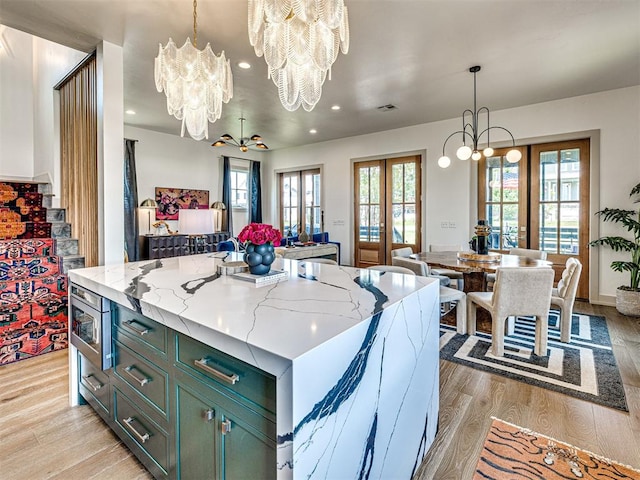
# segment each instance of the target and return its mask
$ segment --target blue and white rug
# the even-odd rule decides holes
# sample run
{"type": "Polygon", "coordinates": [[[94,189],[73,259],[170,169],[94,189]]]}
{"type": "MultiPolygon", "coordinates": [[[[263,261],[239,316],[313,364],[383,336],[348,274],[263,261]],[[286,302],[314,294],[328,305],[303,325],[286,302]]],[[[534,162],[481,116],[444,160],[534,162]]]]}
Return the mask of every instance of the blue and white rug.
{"type": "Polygon", "coordinates": [[[454,326],[440,324],[440,358],[552,390],[620,410],[628,411],[622,381],[612,349],[605,317],[574,313],[572,321],[572,335],[570,344],[560,343],[559,314],[553,310],[549,314],[548,356],[539,357],[534,354],[535,323],[531,317],[517,317],[514,335],[505,336],[505,356],[498,358],[490,354],[491,335],[479,332],[475,335],[461,335],[456,333],[454,326]]]}

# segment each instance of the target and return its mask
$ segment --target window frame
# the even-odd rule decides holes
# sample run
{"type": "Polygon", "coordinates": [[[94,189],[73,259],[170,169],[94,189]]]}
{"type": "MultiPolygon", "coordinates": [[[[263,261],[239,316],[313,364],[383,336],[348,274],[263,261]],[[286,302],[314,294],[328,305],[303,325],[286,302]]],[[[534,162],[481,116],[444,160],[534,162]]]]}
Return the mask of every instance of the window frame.
{"type": "Polygon", "coordinates": [[[278,173],[278,179],[279,191],[278,200],[279,226],[283,236],[288,236],[288,231],[285,227],[285,219],[290,218],[290,223],[295,222],[291,215],[286,214],[285,210],[295,208],[297,209],[295,224],[298,228],[295,232],[291,232],[292,236],[298,235],[303,231],[307,232],[309,235],[313,235],[313,224],[319,224],[319,230],[323,231],[322,186],[322,171],[320,167],[305,168],[307,169],[286,171],[278,173]],[[297,196],[295,196],[295,206],[292,201],[293,196],[289,196],[289,206],[285,206],[285,178],[296,178],[298,186],[297,196]],[[314,185],[314,191],[315,195],[312,195],[311,204],[307,204],[304,185],[305,179],[310,175],[319,177],[318,185],[314,185]],[[308,208],[311,208],[310,221],[310,225],[307,225],[306,212],[308,208]],[[314,198],[318,198],[318,203],[314,203],[314,198]]]}

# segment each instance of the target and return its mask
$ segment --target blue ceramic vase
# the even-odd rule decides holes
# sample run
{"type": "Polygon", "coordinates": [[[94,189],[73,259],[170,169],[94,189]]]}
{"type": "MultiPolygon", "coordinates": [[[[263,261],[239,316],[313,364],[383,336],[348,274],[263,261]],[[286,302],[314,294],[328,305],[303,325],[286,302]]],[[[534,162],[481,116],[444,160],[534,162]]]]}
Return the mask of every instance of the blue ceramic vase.
{"type": "Polygon", "coordinates": [[[266,244],[257,245],[249,243],[246,248],[246,252],[244,255],[244,261],[249,267],[249,273],[256,275],[266,275],[270,270],[271,265],[275,259],[274,246],[268,243],[266,244]]]}

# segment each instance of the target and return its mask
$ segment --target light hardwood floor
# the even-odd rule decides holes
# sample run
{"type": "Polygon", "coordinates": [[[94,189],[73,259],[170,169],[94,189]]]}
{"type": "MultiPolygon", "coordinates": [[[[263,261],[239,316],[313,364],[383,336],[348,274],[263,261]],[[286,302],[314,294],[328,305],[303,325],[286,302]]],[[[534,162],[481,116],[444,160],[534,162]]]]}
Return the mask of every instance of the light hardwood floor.
{"type": "MultiPolygon", "coordinates": [[[[575,311],[606,316],[617,362],[623,379],[630,413],[621,412],[561,394],[445,361],[441,362],[439,431],[437,437],[414,480],[462,480],[471,479],[492,415],[640,469],[640,320],[619,315],[613,308],[579,303],[575,311]]],[[[77,480],[92,479],[143,480],[151,477],[88,405],[70,409],[68,403],[67,351],[53,353],[0,368],[0,477],[4,480],[42,479],[77,480]]]]}

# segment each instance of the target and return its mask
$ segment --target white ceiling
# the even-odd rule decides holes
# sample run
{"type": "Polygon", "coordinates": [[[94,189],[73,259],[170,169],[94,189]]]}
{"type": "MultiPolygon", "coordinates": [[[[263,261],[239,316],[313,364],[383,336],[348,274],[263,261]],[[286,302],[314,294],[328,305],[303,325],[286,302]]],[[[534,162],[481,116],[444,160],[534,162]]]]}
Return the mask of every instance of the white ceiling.
{"type": "MultiPolygon", "coordinates": [[[[350,18],[351,46],[348,55],[340,54],[332,69],[332,79],[325,82],[322,97],[312,112],[288,112],[279,103],[276,86],[267,77],[265,59],[256,57],[247,35],[247,2],[239,0],[198,0],[198,44],[201,48],[209,41],[217,54],[223,49],[231,60],[234,79],[234,97],[223,109],[223,117],[209,127],[209,142],[226,133],[240,137],[240,116],[246,117],[245,134],[260,133],[267,144],[275,149],[387,130],[461,116],[463,110],[472,106],[473,77],[467,69],[476,64],[483,66],[478,76],[478,104],[496,110],[640,84],[640,0],[346,0],[350,18]],[[239,61],[249,61],[253,68],[244,71],[236,66],[239,61]],[[398,109],[384,112],[376,107],[392,103],[398,109]],[[337,113],[329,108],[336,103],[343,107],[337,113]],[[308,134],[312,127],[319,133],[308,134]]],[[[172,37],[179,46],[193,33],[192,0],[0,0],[0,23],[89,53],[101,39],[123,46],[125,109],[134,109],[138,114],[125,118],[128,125],[179,135],[180,122],[166,113],[165,96],[155,90],[153,67],[159,44],[172,37]]]]}

